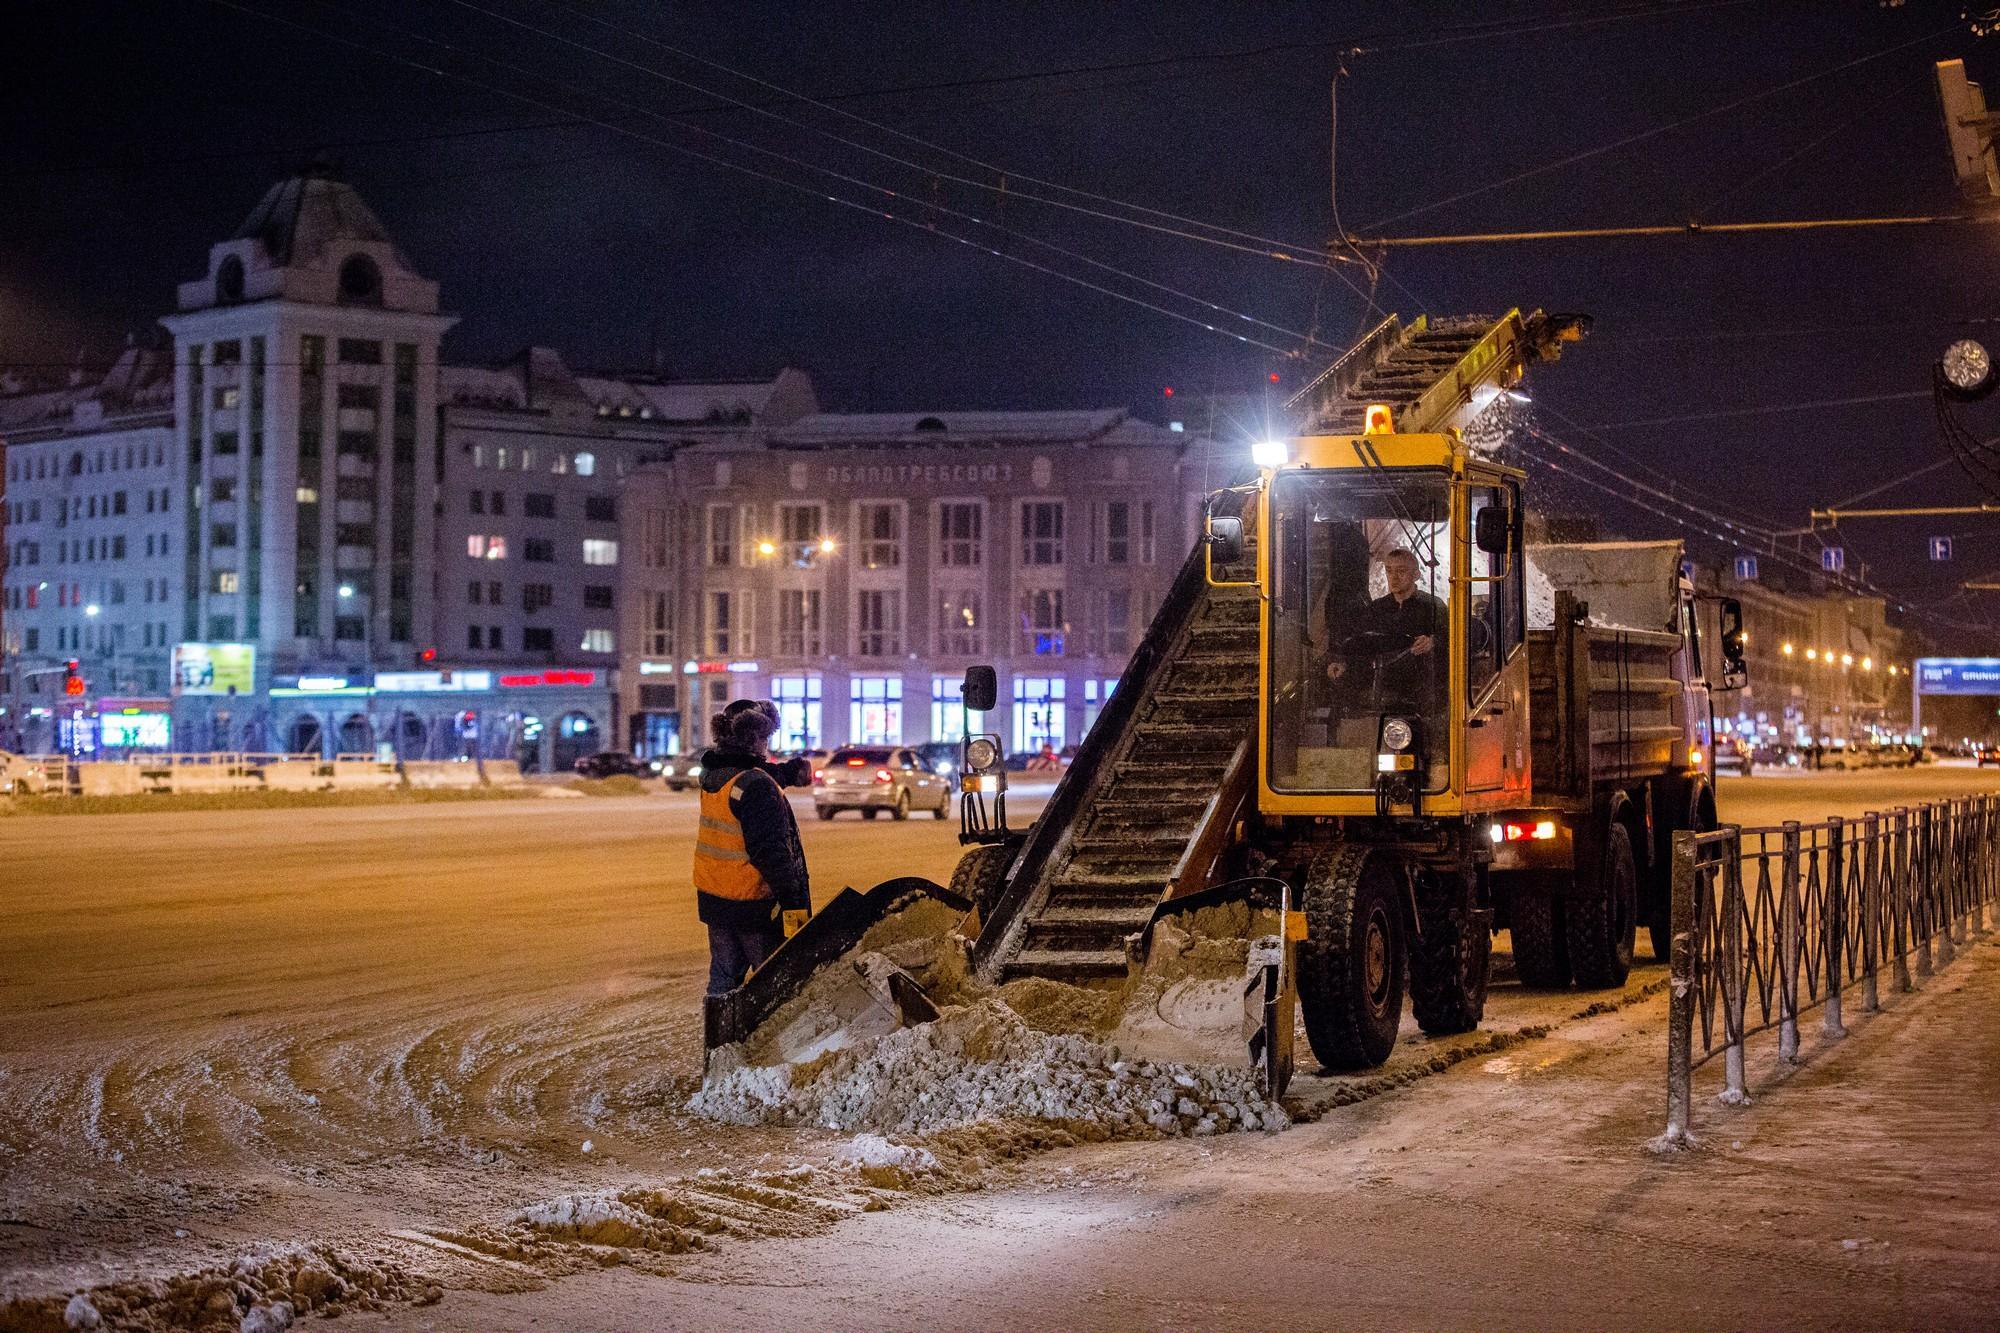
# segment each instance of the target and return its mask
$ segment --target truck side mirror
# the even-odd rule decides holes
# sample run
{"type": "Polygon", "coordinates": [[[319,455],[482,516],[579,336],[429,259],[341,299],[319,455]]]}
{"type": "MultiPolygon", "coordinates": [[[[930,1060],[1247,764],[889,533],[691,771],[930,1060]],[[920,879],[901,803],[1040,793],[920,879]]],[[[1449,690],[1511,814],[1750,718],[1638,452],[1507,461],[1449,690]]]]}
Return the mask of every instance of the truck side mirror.
{"type": "Polygon", "coordinates": [[[1733,598],[1722,598],[1719,603],[1720,642],[1722,661],[1722,678],[1718,686],[1723,689],[1741,689],[1747,684],[1748,676],[1745,649],[1746,640],[1741,602],[1733,598]]]}
{"type": "Polygon", "coordinates": [[[1489,505],[1476,515],[1474,529],[1474,541],[1478,549],[1485,554],[1499,556],[1507,554],[1511,546],[1512,518],[1510,510],[1496,505],[1489,505]]]}
{"type": "Polygon", "coordinates": [[[1234,563],[1242,558],[1244,551],[1243,521],[1236,517],[1212,517],[1208,519],[1205,540],[1210,548],[1211,563],[1234,563]]]}
{"type": "Polygon", "coordinates": [[[971,711],[983,712],[992,710],[996,705],[998,696],[997,675],[995,668],[989,665],[969,666],[962,683],[962,701],[965,708],[971,711]]]}

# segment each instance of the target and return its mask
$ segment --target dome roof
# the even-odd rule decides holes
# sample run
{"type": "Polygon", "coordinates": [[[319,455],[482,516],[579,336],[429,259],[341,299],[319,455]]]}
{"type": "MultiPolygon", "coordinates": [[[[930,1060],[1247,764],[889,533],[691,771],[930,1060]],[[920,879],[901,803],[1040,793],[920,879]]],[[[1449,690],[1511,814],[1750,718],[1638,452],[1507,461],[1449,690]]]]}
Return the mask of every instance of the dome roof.
{"type": "Polygon", "coordinates": [[[231,239],[258,239],[273,263],[281,266],[310,261],[336,241],[392,242],[380,221],[352,186],[315,167],[271,186],[231,239]]]}

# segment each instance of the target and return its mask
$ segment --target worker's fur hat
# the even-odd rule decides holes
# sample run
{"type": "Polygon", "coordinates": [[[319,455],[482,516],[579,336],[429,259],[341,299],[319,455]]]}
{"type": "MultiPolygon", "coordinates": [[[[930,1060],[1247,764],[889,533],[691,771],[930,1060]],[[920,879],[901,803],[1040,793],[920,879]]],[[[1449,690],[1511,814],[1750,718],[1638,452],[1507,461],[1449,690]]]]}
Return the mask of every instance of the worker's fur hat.
{"type": "Polygon", "coordinates": [[[717,744],[734,744],[743,748],[756,748],[764,744],[779,726],[778,709],[770,700],[737,699],[712,718],[712,730],[717,744]]]}

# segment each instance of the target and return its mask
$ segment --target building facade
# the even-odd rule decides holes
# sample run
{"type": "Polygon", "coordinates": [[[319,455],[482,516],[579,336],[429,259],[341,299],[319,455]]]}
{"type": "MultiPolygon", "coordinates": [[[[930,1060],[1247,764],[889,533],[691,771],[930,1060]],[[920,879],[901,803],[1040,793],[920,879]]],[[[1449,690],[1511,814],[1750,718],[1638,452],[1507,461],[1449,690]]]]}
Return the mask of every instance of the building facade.
{"type": "Polygon", "coordinates": [[[456,321],[351,185],[311,171],[275,185],[178,293],[165,350],[130,349],[108,375],[0,397],[6,452],[0,619],[0,746],[33,752],[112,753],[128,748],[511,758],[545,769],[614,745],[665,755],[706,742],[708,714],[741,693],[778,699],[788,748],[956,738],[959,682],[967,665],[991,661],[1006,681],[998,728],[1018,750],[1072,745],[1096,717],[1190,547],[1207,468],[1194,434],[1150,426],[1121,411],[844,415],[823,413],[804,373],[721,383],[582,374],[542,347],[494,367],[445,364],[439,342],[456,321]],[[72,658],[82,694],[64,692],[72,658]]]}
{"type": "Polygon", "coordinates": [[[636,470],[625,491],[622,547],[633,557],[624,566],[621,701],[636,748],[671,755],[705,742],[708,718],[733,696],[770,696],[780,707],[782,749],[957,739],[963,733],[959,688],[966,666],[991,662],[1002,676],[1002,716],[987,720],[1017,751],[1073,745],[1094,720],[1192,545],[1205,469],[1192,437],[1150,425],[1116,409],[1091,412],[935,413],[812,416],[770,433],[762,444],[688,451],[636,470]]]}

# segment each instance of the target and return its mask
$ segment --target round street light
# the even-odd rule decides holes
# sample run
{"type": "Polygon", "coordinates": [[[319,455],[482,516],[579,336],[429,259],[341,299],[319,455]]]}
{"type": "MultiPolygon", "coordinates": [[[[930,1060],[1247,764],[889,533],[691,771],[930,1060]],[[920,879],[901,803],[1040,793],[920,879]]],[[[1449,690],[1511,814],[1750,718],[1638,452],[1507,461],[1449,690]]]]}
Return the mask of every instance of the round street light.
{"type": "Polygon", "coordinates": [[[337,593],[340,598],[345,599],[351,599],[355,594],[355,588],[350,584],[343,584],[338,587],[337,593]]]}
{"type": "Polygon", "coordinates": [[[1992,391],[1996,384],[1993,361],[1987,349],[1976,340],[1962,339],[1947,347],[1939,363],[1939,371],[1943,385],[1953,396],[1965,401],[1974,401],[1984,397],[1992,391]]]}
{"type": "Polygon", "coordinates": [[[97,604],[93,603],[86,606],[85,611],[86,616],[94,618],[100,614],[102,608],[97,604]]]}

